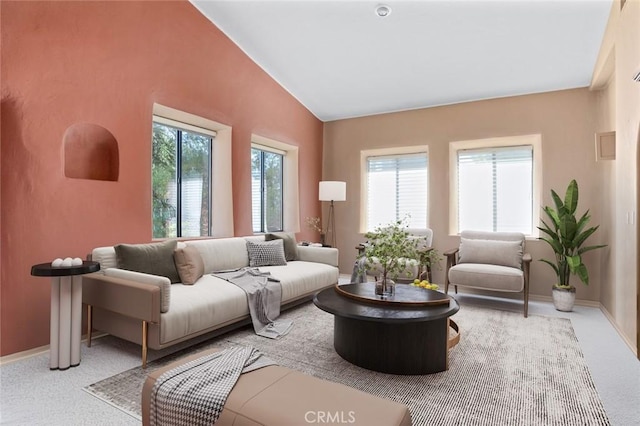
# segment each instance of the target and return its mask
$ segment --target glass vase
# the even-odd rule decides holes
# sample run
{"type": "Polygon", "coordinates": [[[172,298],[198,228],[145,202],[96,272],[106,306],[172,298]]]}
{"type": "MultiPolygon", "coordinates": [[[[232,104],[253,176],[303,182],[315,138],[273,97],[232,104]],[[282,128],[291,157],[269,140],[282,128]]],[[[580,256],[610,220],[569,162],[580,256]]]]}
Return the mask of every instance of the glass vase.
{"type": "Polygon", "coordinates": [[[376,280],[375,289],[375,293],[377,296],[381,296],[381,298],[385,298],[393,296],[395,293],[395,283],[392,279],[388,278],[384,278],[380,280],[376,280]]]}

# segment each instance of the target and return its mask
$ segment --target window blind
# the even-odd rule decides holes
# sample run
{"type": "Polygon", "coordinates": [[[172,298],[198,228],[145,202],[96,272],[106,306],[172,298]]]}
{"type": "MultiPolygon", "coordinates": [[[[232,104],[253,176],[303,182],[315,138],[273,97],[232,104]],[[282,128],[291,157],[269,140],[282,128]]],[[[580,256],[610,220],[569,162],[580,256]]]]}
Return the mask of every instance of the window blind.
{"type": "Polygon", "coordinates": [[[408,218],[408,227],[422,229],[427,228],[428,166],[428,157],[426,153],[367,157],[367,229],[372,232],[376,227],[386,225],[393,221],[408,218]]]}
{"type": "Polygon", "coordinates": [[[509,232],[522,232],[528,235],[532,235],[533,191],[533,146],[520,146],[461,150],[457,151],[458,180],[458,230],[504,231],[509,232]]]}

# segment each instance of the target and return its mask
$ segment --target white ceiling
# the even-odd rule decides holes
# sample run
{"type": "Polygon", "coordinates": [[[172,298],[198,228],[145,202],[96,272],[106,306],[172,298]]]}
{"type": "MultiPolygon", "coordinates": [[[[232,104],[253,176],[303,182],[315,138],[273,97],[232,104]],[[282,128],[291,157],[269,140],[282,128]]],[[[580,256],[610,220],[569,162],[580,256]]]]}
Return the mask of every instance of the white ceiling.
{"type": "Polygon", "coordinates": [[[589,86],[611,6],[611,0],[528,0],[358,1],[301,0],[289,1],[213,1],[191,0],[193,4],[271,76],[320,119],[324,121],[477,100],[589,86]],[[378,17],[373,11],[381,3],[389,5],[393,12],[385,18],[378,17]]]}

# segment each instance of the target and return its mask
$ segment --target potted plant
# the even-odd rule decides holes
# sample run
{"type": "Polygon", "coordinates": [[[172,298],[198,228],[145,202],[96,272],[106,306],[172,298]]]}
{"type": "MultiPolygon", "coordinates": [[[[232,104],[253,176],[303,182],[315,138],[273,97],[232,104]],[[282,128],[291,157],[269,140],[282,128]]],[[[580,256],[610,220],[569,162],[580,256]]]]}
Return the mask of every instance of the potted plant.
{"type": "Polygon", "coordinates": [[[418,266],[416,261],[419,257],[418,248],[418,239],[410,238],[404,220],[398,220],[385,226],[377,227],[374,231],[364,234],[368,241],[364,249],[363,261],[359,272],[363,274],[368,270],[379,268],[380,272],[380,279],[376,284],[376,294],[385,297],[393,294],[395,289],[395,281],[402,273],[408,278],[412,277],[411,269],[418,266]]]}
{"type": "Polygon", "coordinates": [[[575,300],[575,287],[570,284],[571,275],[577,275],[585,285],[589,285],[589,276],[586,266],[583,262],[582,255],[586,252],[607,246],[605,245],[582,246],[586,240],[598,229],[599,225],[587,228],[590,217],[588,209],[578,220],[576,216],[579,192],[576,180],[572,180],[569,184],[563,201],[553,189],[551,193],[556,209],[546,205],[543,209],[549,219],[549,223],[542,220],[542,227],[538,227],[545,235],[539,238],[548,243],[554,251],[555,257],[553,261],[546,259],[539,259],[552,267],[557,276],[558,282],[553,285],[552,292],[553,302],[556,309],[562,311],[572,311],[575,300]]]}

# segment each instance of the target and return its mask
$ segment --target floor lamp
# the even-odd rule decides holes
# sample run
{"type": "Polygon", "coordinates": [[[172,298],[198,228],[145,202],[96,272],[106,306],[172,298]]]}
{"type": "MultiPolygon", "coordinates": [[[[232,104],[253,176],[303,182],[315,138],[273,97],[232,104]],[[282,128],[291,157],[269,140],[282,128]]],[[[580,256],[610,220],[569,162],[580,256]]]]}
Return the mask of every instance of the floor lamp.
{"type": "Polygon", "coordinates": [[[319,184],[319,201],[330,201],[330,206],[327,225],[325,244],[336,248],[335,224],[334,205],[334,201],[346,201],[346,182],[334,181],[321,181],[319,184]]]}

